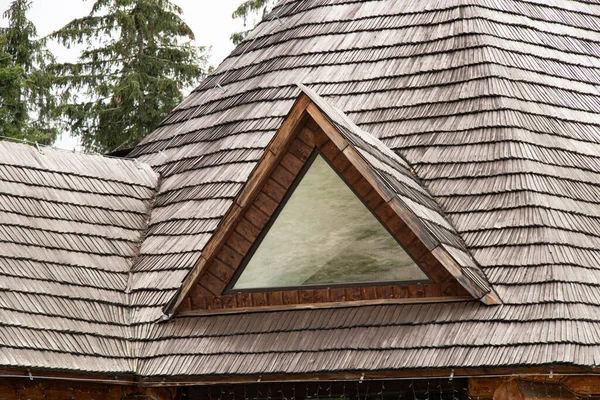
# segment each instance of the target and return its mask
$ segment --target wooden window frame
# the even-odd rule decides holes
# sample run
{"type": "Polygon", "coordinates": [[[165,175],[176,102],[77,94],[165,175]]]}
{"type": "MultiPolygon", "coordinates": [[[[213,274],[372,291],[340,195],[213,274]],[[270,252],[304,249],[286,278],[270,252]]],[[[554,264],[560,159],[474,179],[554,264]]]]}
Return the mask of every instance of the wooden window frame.
{"type": "Polygon", "coordinates": [[[338,171],[327,157],[322,153],[318,147],[315,147],[282,200],[279,203],[277,208],[266,224],[239,266],[225,290],[223,294],[228,295],[263,292],[302,290],[333,288],[338,288],[390,286],[402,286],[420,284],[432,284],[434,281],[425,269],[423,269],[407,248],[402,244],[391,230],[369,206],[351,184],[349,184],[344,176],[338,171]],[[406,253],[428,278],[423,280],[395,281],[360,282],[356,283],[337,283],[291,286],[262,287],[243,289],[234,289],[234,285],[242,274],[257,250],[301,182],[317,157],[321,156],[329,166],[342,181],[391,236],[401,249],[406,253]]]}

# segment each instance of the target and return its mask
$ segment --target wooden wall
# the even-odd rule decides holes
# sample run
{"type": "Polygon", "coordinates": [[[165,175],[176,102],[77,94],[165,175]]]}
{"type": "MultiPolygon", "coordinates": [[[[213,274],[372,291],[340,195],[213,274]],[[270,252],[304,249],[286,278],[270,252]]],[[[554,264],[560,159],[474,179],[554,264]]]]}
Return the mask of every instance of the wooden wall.
{"type": "Polygon", "coordinates": [[[483,377],[469,379],[469,395],[470,399],[489,400],[569,400],[599,398],[600,394],[600,376],[578,374],[574,375],[569,375],[539,374],[541,375],[499,377],[489,378],[483,377]]]}
{"type": "Polygon", "coordinates": [[[462,378],[428,378],[422,377],[417,379],[405,378],[380,380],[316,381],[280,383],[276,382],[232,385],[227,383],[213,385],[185,387],[181,389],[185,399],[192,400],[226,400],[267,399],[278,400],[337,399],[344,398],[348,400],[364,399],[371,400],[572,400],[598,398],[600,394],[600,377],[591,375],[515,375],[500,377],[462,378]]]}
{"type": "Polygon", "coordinates": [[[127,386],[102,383],[74,382],[53,380],[33,379],[0,378],[0,399],[5,400],[120,400],[180,400],[179,388],[140,388],[133,386],[127,386]]]}
{"type": "Polygon", "coordinates": [[[571,400],[596,398],[600,396],[600,377],[592,375],[560,376],[539,375],[527,376],[516,375],[504,377],[456,378],[451,381],[447,378],[415,379],[393,379],[381,381],[320,381],[242,384],[235,385],[226,383],[201,386],[178,387],[144,387],[76,381],[12,378],[0,378],[0,399],[5,400],[135,400],[220,400],[271,399],[300,400],[310,398],[321,398],[344,397],[350,399],[364,398],[388,400],[392,398],[404,400],[446,400],[450,399],[463,400],[473,399],[484,400],[532,400],[536,399],[557,400],[571,400]]]}
{"type": "Polygon", "coordinates": [[[401,380],[382,380],[320,381],[248,384],[249,385],[229,385],[195,386],[182,388],[183,398],[190,400],[260,400],[305,400],[309,399],[338,400],[344,399],[349,400],[468,400],[467,396],[466,379],[455,379],[451,382],[447,379],[416,380],[408,379],[401,380]]]}

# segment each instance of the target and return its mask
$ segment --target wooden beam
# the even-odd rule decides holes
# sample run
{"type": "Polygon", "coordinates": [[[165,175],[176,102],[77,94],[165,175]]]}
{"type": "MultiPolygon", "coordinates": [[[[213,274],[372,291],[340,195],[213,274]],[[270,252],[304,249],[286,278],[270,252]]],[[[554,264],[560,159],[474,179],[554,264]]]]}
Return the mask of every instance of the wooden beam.
{"type": "Polygon", "coordinates": [[[493,400],[525,400],[525,396],[522,392],[518,381],[514,380],[509,380],[502,383],[496,387],[493,393],[493,400]]]}
{"type": "Polygon", "coordinates": [[[600,396],[600,376],[591,376],[573,376],[559,377],[561,382],[563,386],[573,393],[577,394],[579,396],[600,396]]]}
{"type": "Polygon", "coordinates": [[[439,240],[434,237],[431,233],[424,225],[414,212],[412,212],[404,202],[395,195],[388,203],[390,206],[397,214],[410,228],[419,239],[430,251],[439,246],[440,244],[439,240]]]}
{"type": "Polygon", "coordinates": [[[475,284],[463,274],[461,266],[457,262],[448,252],[443,246],[439,246],[432,250],[432,253],[439,261],[455,278],[468,291],[477,299],[482,299],[487,294],[480,287],[475,284]]]}
{"type": "Polygon", "coordinates": [[[383,199],[388,204],[396,195],[388,188],[381,184],[380,180],[373,172],[366,162],[354,148],[350,147],[343,150],[344,154],[352,164],[371,185],[383,199]]]}
{"type": "Polygon", "coordinates": [[[487,305],[499,305],[503,303],[502,300],[496,291],[492,288],[493,289],[482,298],[482,302],[487,305]]]}
{"type": "MultiPolygon", "coordinates": [[[[467,377],[471,385],[471,379],[480,379],[490,375],[499,376],[520,376],[524,377],[542,375],[548,376],[551,370],[556,374],[587,374],[591,376],[600,377],[591,368],[585,368],[564,366],[559,368],[555,366],[545,366],[532,368],[522,367],[490,368],[453,369],[442,368],[438,369],[427,369],[376,371],[368,371],[329,373],[272,375],[206,376],[180,377],[144,377],[139,380],[141,385],[162,386],[162,385],[171,386],[227,384],[251,384],[259,382],[268,383],[327,381],[363,381],[387,379],[403,380],[401,379],[443,379],[467,377]]],[[[469,393],[472,399],[477,398],[469,393]]],[[[481,395],[480,400],[486,400],[481,395]]]]}
{"type": "Polygon", "coordinates": [[[337,130],[329,121],[318,108],[315,104],[311,102],[306,109],[308,113],[324,132],[329,138],[338,148],[341,151],[348,147],[348,142],[341,136],[337,130]]]}
{"type": "Polygon", "coordinates": [[[267,150],[255,168],[242,190],[236,198],[235,203],[238,207],[242,208],[251,203],[266,181],[270,176],[273,169],[277,166],[280,157],[268,149],[267,150]]]}
{"type": "MultiPolygon", "coordinates": [[[[475,301],[471,296],[444,296],[442,297],[410,297],[383,299],[362,300],[338,302],[312,302],[305,304],[288,304],[265,306],[258,309],[251,307],[245,307],[228,309],[204,310],[201,309],[188,311],[182,311],[177,314],[177,317],[184,317],[210,315],[232,314],[248,312],[267,312],[287,310],[320,309],[355,307],[370,305],[409,304],[445,303],[462,302],[475,301]]],[[[251,296],[257,293],[247,293],[243,295],[251,296]]],[[[356,288],[360,294],[361,288],[356,288]]],[[[282,295],[287,294],[285,290],[282,295]]],[[[235,296],[240,296],[240,293],[235,296]]]]}
{"type": "Polygon", "coordinates": [[[276,155],[280,155],[286,151],[289,137],[292,135],[301,123],[305,115],[306,108],[311,102],[310,98],[303,94],[301,94],[291,109],[282,125],[268,146],[269,150],[276,155]]]}
{"type": "Polygon", "coordinates": [[[34,381],[39,380],[66,380],[86,382],[92,382],[115,385],[131,385],[136,383],[136,377],[132,374],[114,374],[110,375],[106,374],[67,372],[38,369],[15,368],[5,367],[0,369],[0,378],[21,378],[34,381]]]}

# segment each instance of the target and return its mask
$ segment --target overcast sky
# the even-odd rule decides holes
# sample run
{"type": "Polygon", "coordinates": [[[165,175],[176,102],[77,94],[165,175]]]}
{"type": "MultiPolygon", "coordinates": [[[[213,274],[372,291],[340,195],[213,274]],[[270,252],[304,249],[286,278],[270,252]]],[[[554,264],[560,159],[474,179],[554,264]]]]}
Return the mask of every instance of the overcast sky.
{"type": "MultiPolygon", "coordinates": [[[[243,0],[172,0],[183,9],[183,18],[195,33],[197,45],[212,46],[210,61],[210,65],[217,66],[234,48],[229,38],[232,33],[243,29],[242,21],[232,19],[232,13],[243,0]]],[[[32,6],[29,17],[36,25],[39,36],[44,36],[62,27],[72,19],[86,15],[90,12],[94,0],[32,0],[32,6]]],[[[51,45],[51,49],[60,61],[74,61],[77,57],[77,51],[69,51],[58,45],[51,45]]],[[[72,149],[77,143],[70,138],[64,138],[55,145],[61,148],[72,149]]],[[[3,13],[8,7],[12,0],[0,0],[0,9],[3,13]]],[[[0,26],[6,26],[6,21],[0,18],[0,26]]]]}

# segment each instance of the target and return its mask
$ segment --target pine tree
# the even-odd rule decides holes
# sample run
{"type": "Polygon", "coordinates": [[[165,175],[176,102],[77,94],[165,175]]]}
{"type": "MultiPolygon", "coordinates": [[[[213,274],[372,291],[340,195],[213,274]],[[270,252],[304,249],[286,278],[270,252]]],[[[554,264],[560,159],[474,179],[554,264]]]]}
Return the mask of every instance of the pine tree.
{"type": "Polygon", "coordinates": [[[275,0],[244,0],[233,13],[233,18],[243,18],[244,24],[245,27],[251,25],[250,29],[232,34],[231,37],[232,42],[236,45],[245,39],[251,31],[253,27],[271,11],[275,3],[275,0]]]}
{"type": "Polygon", "coordinates": [[[70,121],[73,133],[81,137],[83,146],[88,149],[103,152],[132,147],[155,128],[174,107],[183,100],[182,88],[196,83],[203,75],[206,62],[206,49],[192,46],[193,32],[183,20],[180,8],[168,0],[96,0],[89,15],[72,21],[51,36],[66,46],[85,45],[87,49],[82,52],[77,63],[56,65],[57,80],[64,103],[59,110],[70,121]]]}
{"type": "Polygon", "coordinates": [[[37,39],[37,32],[35,26],[27,17],[27,13],[30,7],[30,0],[14,0],[3,14],[4,18],[8,19],[8,27],[0,29],[0,135],[22,139],[43,144],[52,144],[56,139],[57,131],[53,124],[52,120],[55,103],[51,90],[52,86],[52,75],[46,71],[46,65],[53,60],[51,53],[46,49],[44,40],[37,39]]]}

